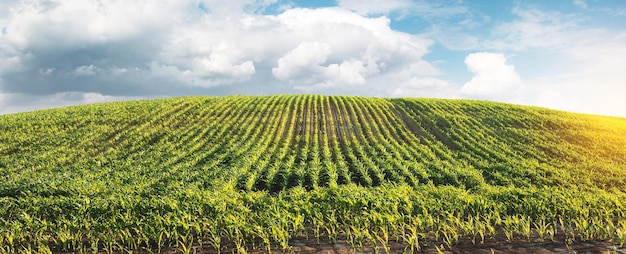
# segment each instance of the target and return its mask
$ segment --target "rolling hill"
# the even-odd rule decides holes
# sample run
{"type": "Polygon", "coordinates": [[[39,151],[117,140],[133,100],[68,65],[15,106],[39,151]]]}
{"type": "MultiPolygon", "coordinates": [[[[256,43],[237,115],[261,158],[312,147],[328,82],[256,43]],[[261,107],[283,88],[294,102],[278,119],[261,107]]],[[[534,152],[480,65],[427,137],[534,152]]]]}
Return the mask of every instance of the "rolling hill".
{"type": "Polygon", "coordinates": [[[200,248],[218,251],[226,249],[241,252],[256,246],[289,250],[291,239],[310,235],[326,241],[344,240],[355,246],[386,246],[391,241],[404,243],[408,252],[436,242],[451,246],[461,238],[471,239],[477,243],[501,233],[510,241],[521,238],[539,242],[561,234],[568,242],[601,239],[623,244],[626,236],[626,119],[564,112],[542,108],[481,101],[397,98],[393,99],[310,95],[263,96],[191,97],[93,104],[0,116],[0,244],[3,252],[31,250],[42,251],[160,251],[164,248],[174,247],[184,252],[200,248]]]}

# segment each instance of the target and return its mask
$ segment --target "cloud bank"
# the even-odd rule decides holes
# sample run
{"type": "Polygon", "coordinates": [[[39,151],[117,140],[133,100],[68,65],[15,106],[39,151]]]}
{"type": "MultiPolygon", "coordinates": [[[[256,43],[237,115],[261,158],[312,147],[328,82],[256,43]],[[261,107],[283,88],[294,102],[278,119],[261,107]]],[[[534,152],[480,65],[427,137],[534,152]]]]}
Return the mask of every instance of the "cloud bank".
{"type": "Polygon", "coordinates": [[[347,93],[367,95],[391,95],[395,86],[423,78],[436,79],[441,72],[423,59],[433,41],[417,36],[392,30],[387,17],[368,17],[342,8],[290,9],[278,14],[262,14],[263,10],[272,6],[274,1],[235,1],[225,4],[220,1],[205,1],[201,2],[173,1],[68,0],[64,1],[40,0],[36,1],[14,1],[4,4],[0,20],[3,30],[0,42],[0,92],[23,98],[37,96],[55,106],[64,93],[97,94],[106,98],[169,96],[193,94],[224,94],[254,91],[259,94],[312,92],[319,93],[347,93]],[[395,84],[386,81],[391,79],[396,80],[395,84]]]}

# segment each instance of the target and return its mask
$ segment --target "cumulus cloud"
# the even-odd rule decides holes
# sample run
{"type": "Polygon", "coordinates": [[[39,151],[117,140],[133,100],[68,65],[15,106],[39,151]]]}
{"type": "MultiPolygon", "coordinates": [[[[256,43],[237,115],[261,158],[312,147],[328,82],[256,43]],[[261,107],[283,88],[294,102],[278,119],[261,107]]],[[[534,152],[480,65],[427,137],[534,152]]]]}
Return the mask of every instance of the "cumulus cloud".
{"type": "MultiPolygon", "coordinates": [[[[338,8],[328,8],[324,9],[292,9],[276,17],[292,37],[285,40],[292,42],[286,47],[290,49],[281,56],[272,72],[278,79],[286,80],[299,91],[327,91],[331,89],[346,89],[346,87],[363,86],[357,93],[368,91],[372,94],[379,92],[380,86],[387,86],[391,84],[382,80],[401,78],[395,85],[400,85],[417,76],[435,76],[441,74],[437,69],[422,59],[433,42],[421,37],[395,31],[390,28],[390,21],[387,17],[369,18],[338,8]]],[[[390,88],[384,94],[390,95],[390,88]]]]}
{"type": "Polygon", "coordinates": [[[474,73],[473,77],[469,82],[465,83],[461,89],[462,93],[471,97],[487,99],[502,99],[518,93],[518,90],[523,86],[521,79],[514,66],[506,63],[506,59],[503,54],[482,52],[469,54],[465,59],[465,63],[470,71],[474,73]]]}
{"type": "Polygon", "coordinates": [[[352,60],[345,60],[339,64],[333,64],[329,65],[326,69],[326,75],[329,80],[333,80],[337,83],[349,85],[360,85],[366,83],[366,77],[372,74],[379,72],[379,67],[377,63],[369,64],[364,63],[360,60],[350,59],[352,60]]]}
{"type": "Polygon", "coordinates": [[[327,43],[313,42],[303,42],[294,49],[278,60],[278,66],[272,69],[272,73],[279,79],[284,80],[288,80],[295,77],[306,75],[310,71],[314,71],[313,69],[319,68],[321,64],[325,62],[330,54],[330,47],[327,43]]]}

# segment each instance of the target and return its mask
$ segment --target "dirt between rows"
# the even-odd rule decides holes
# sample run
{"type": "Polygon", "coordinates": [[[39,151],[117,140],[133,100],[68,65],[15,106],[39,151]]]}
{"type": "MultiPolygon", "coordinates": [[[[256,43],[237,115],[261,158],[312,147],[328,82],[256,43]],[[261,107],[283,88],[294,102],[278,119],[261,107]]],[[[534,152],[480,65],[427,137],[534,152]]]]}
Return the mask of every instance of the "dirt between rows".
{"type": "MultiPolygon", "coordinates": [[[[462,238],[457,243],[450,247],[446,246],[442,243],[437,243],[431,242],[412,253],[447,253],[479,254],[506,253],[522,254],[529,253],[547,254],[550,253],[607,253],[626,254],[626,244],[620,247],[618,243],[614,243],[606,241],[592,241],[574,242],[566,245],[566,239],[564,235],[559,235],[555,236],[554,240],[547,239],[542,242],[535,236],[529,241],[525,239],[517,239],[511,242],[507,242],[505,237],[500,235],[495,238],[486,238],[484,243],[479,243],[477,238],[477,243],[474,245],[470,239],[462,238]]],[[[307,239],[306,237],[299,237],[289,241],[290,249],[284,250],[277,247],[272,248],[272,253],[328,254],[344,254],[353,253],[384,254],[385,250],[382,246],[376,249],[370,244],[365,245],[361,250],[358,246],[354,248],[350,246],[345,239],[341,239],[334,243],[332,243],[322,238],[319,243],[315,237],[311,236],[307,239]]],[[[389,253],[410,253],[412,252],[405,248],[407,244],[390,240],[389,245],[389,253]]],[[[218,253],[215,249],[208,247],[201,249],[195,245],[195,253],[211,254],[218,253]]],[[[268,253],[266,247],[258,246],[252,249],[248,248],[248,253],[255,254],[268,253]]],[[[234,246],[230,244],[223,247],[221,253],[234,253],[234,246]]],[[[172,249],[165,252],[169,254],[182,253],[172,249]]]]}

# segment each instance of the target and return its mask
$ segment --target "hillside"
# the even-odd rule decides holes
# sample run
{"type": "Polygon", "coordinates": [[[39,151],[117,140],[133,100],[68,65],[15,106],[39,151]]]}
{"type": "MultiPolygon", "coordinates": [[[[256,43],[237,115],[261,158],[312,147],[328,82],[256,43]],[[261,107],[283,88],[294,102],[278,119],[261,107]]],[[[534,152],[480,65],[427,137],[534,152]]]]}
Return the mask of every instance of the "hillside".
{"type": "Polygon", "coordinates": [[[540,108],[479,101],[426,99],[394,99],[306,95],[292,96],[262,96],[192,97],[108,103],[63,108],[0,116],[0,242],[6,252],[29,249],[46,250],[158,250],[169,247],[187,250],[191,247],[218,250],[225,248],[242,251],[253,246],[271,246],[289,250],[289,239],[310,234],[327,241],[346,240],[355,246],[381,244],[394,240],[406,244],[408,250],[415,250],[431,241],[452,245],[461,238],[485,239],[504,231],[508,239],[565,234],[568,241],[601,239],[623,244],[626,234],[626,119],[571,113],[540,108]]]}

